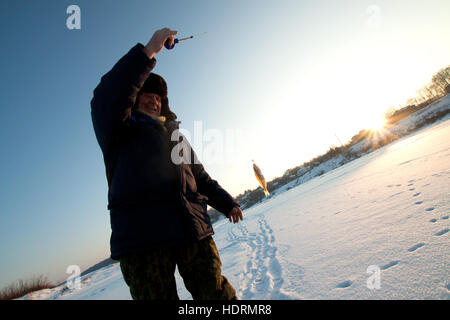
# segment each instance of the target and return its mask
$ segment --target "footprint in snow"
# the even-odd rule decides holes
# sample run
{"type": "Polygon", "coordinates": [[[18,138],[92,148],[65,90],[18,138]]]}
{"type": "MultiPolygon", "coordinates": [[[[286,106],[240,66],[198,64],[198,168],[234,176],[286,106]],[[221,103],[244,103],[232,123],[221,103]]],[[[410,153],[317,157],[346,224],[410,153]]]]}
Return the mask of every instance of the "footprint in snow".
{"type": "Polygon", "coordinates": [[[436,174],[432,174],[433,177],[441,177],[441,174],[437,173],[436,174]]]}
{"type": "Polygon", "coordinates": [[[275,244],[275,239],[273,231],[263,215],[258,219],[259,229],[257,233],[249,233],[245,227],[238,226],[241,235],[236,235],[232,232],[229,233],[228,239],[231,243],[235,243],[239,242],[245,244],[248,248],[247,254],[248,260],[244,269],[239,275],[241,282],[238,295],[244,299],[249,299],[253,298],[260,299],[284,300],[290,298],[280,291],[284,281],[283,276],[283,271],[277,255],[278,248],[275,244]]]}
{"type": "Polygon", "coordinates": [[[433,219],[429,220],[429,222],[434,223],[438,220],[436,219],[433,219]]]}
{"type": "Polygon", "coordinates": [[[417,244],[407,250],[410,252],[412,252],[424,246],[426,244],[424,243],[419,243],[417,244]]]}
{"type": "Polygon", "coordinates": [[[423,201],[419,201],[414,203],[417,205],[419,205],[423,203],[423,201]]]}
{"type": "Polygon", "coordinates": [[[385,270],[394,266],[398,264],[400,262],[397,260],[393,261],[392,261],[385,265],[380,268],[381,270],[385,270]]]}
{"type": "Polygon", "coordinates": [[[430,212],[434,210],[435,208],[434,207],[430,207],[430,208],[425,209],[425,211],[430,212]]]}
{"type": "Polygon", "coordinates": [[[390,196],[390,198],[397,196],[403,193],[404,192],[399,192],[397,193],[396,193],[390,196]]]}
{"type": "Polygon", "coordinates": [[[422,193],[420,192],[417,193],[412,196],[415,197],[416,197],[420,195],[422,193]]]}
{"type": "Polygon", "coordinates": [[[441,217],[441,219],[445,220],[449,219],[449,218],[448,214],[447,216],[441,217]]]}
{"type": "Polygon", "coordinates": [[[436,236],[440,236],[448,232],[449,230],[450,229],[446,228],[440,231],[435,234],[436,236]]]}
{"type": "Polygon", "coordinates": [[[348,280],[346,281],[345,281],[341,283],[339,283],[336,287],[336,288],[341,289],[349,287],[352,285],[352,281],[348,280]]]}

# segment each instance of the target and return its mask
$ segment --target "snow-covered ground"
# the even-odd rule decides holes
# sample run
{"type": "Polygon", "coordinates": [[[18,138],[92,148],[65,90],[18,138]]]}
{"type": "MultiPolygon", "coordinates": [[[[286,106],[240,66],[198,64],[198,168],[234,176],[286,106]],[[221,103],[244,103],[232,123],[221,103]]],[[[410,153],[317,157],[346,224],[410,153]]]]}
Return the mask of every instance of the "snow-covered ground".
{"type": "MultiPolygon", "coordinates": [[[[238,224],[231,224],[225,219],[215,224],[215,239],[221,255],[223,272],[235,287],[240,299],[450,299],[450,249],[449,234],[450,194],[450,118],[441,121],[298,186],[285,187],[270,198],[244,211],[244,221],[238,224]],[[369,278],[373,280],[379,274],[379,288],[369,289],[367,283],[369,278]]],[[[29,294],[23,299],[131,299],[130,294],[121,274],[119,264],[114,264],[81,277],[81,289],[63,291],[63,286],[29,294]]],[[[178,295],[182,299],[192,299],[177,272],[178,295]]],[[[372,287],[378,283],[369,281],[372,287]]]]}

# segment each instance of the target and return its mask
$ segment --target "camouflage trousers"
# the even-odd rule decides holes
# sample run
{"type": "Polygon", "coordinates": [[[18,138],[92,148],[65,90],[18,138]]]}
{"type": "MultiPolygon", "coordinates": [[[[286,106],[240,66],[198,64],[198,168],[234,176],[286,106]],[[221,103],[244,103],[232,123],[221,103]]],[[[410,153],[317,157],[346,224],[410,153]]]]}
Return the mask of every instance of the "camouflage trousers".
{"type": "Polygon", "coordinates": [[[134,253],[126,255],[120,258],[120,266],[125,281],[129,287],[131,295],[134,300],[179,300],[174,273],[177,266],[186,288],[191,294],[194,300],[230,300],[235,299],[236,292],[225,276],[221,275],[221,262],[213,237],[208,237],[200,241],[196,241],[173,247],[152,249],[143,253],[134,253]]]}

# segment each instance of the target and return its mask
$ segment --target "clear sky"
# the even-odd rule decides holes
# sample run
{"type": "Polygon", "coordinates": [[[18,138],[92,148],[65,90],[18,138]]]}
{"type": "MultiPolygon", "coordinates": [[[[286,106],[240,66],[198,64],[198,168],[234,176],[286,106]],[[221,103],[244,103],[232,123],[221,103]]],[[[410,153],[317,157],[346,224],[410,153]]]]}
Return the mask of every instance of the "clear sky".
{"type": "Polygon", "coordinates": [[[94,134],[90,114],[90,102],[93,91],[102,76],[137,42],[146,44],[155,30],[166,26],[179,31],[179,37],[207,33],[159,53],[154,71],[167,80],[171,108],[182,122],[181,127],[189,131],[196,150],[210,175],[234,196],[258,186],[253,174],[251,158],[259,165],[268,181],[324,152],[332,145],[339,145],[336,136],[343,142],[381,116],[389,106],[398,106],[429,80],[435,72],[449,64],[450,50],[450,1],[299,1],[236,1],[37,1],[7,0],[0,2],[0,64],[2,76],[0,80],[2,120],[0,128],[0,190],[1,198],[0,225],[1,287],[21,278],[44,274],[54,281],[64,280],[67,266],[78,265],[83,269],[109,256],[110,227],[107,206],[107,186],[102,155],[94,134]],[[66,8],[73,3],[81,8],[81,30],[68,30],[66,8]]]}

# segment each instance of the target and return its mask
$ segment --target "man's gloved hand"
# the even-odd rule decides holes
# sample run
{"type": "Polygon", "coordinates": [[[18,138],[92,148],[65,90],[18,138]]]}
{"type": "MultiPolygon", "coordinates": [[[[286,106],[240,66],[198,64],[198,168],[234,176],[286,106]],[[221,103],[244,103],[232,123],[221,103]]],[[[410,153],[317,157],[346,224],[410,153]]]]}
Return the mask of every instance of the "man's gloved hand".
{"type": "Polygon", "coordinates": [[[229,217],[229,221],[234,223],[238,223],[240,221],[238,220],[243,220],[243,215],[241,210],[240,207],[237,206],[233,208],[228,215],[229,217]]]}
{"type": "Polygon", "coordinates": [[[143,49],[146,55],[151,59],[162,50],[163,47],[166,40],[169,39],[169,45],[172,45],[174,41],[174,36],[179,32],[168,28],[164,28],[159,30],[158,30],[154,33],[152,37],[145,47],[143,49]]]}

